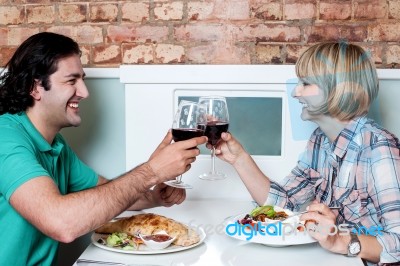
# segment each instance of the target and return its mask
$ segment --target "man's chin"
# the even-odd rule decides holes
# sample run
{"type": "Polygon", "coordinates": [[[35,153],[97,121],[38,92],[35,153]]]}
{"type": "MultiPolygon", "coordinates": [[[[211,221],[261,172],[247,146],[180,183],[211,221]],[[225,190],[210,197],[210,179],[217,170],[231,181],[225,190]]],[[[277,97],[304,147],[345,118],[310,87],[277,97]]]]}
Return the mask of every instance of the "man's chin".
{"type": "Polygon", "coordinates": [[[81,124],[81,119],[75,119],[74,121],[70,121],[70,123],[69,127],[79,127],[81,124]]]}

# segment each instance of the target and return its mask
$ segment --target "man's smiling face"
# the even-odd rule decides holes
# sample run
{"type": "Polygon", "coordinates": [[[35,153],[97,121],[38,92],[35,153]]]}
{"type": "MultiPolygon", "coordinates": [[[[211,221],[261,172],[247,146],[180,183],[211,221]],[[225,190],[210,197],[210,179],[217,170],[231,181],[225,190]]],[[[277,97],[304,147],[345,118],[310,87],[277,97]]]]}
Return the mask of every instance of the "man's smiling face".
{"type": "Polygon", "coordinates": [[[46,112],[45,118],[46,120],[46,124],[54,129],[60,130],[65,127],[74,126],[79,126],[81,122],[81,118],[79,112],[79,102],[89,96],[87,88],[84,82],[85,74],[82,67],[80,59],[78,55],[71,55],[71,56],[60,59],[57,65],[57,71],[49,76],[49,81],[50,89],[46,91],[42,88],[41,98],[39,103],[46,112]]]}

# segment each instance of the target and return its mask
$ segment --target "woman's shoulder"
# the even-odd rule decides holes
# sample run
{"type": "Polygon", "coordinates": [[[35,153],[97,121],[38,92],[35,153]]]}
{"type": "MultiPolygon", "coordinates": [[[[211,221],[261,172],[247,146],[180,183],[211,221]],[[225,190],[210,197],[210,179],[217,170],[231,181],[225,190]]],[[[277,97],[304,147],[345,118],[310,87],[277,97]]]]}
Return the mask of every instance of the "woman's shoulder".
{"type": "Polygon", "coordinates": [[[397,140],[398,142],[398,137],[393,133],[392,132],[381,125],[377,123],[373,120],[371,119],[367,119],[362,129],[362,131],[364,134],[370,132],[376,139],[377,140],[397,140]]]}
{"type": "Polygon", "coordinates": [[[369,148],[373,149],[379,147],[388,147],[398,149],[400,150],[400,145],[398,137],[390,131],[382,126],[371,119],[367,119],[362,127],[359,132],[359,140],[362,141],[364,148],[369,148]]]}

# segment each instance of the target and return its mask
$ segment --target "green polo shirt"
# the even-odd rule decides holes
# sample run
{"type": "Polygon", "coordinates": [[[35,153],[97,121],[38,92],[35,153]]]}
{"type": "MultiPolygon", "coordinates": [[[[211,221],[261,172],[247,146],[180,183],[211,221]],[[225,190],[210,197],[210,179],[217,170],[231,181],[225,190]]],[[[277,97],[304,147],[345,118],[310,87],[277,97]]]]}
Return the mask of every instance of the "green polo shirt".
{"type": "MultiPolygon", "coordinates": [[[[61,135],[57,134],[51,146],[46,141],[33,125],[25,113],[15,114],[16,115],[6,114],[0,116],[0,255],[0,265],[50,265],[55,264],[58,246],[58,242],[43,234],[17,213],[9,203],[10,197],[17,188],[26,182],[36,177],[43,176],[51,177],[57,185],[62,195],[86,189],[95,186],[99,180],[96,173],[81,161],[67,144],[61,135]]],[[[31,210],[37,212],[41,210],[31,210]]]]}

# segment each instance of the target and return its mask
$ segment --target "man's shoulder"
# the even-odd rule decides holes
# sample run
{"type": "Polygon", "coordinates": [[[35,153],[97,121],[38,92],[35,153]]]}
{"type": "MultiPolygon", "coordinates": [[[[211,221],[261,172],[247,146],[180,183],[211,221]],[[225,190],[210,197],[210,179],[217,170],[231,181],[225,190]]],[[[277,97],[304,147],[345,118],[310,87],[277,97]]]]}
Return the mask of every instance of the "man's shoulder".
{"type": "Polygon", "coordinates": [[[26,130],[22,123],[20,115],[4,114],[0,116],[0,142],[6,142],[12,140],[16,141],[19,138],[27,138],[29,134],[26,134],[26,130]]]}
{"type": "Polygon", "coordinates": [[[22,124],[22,119],[24,115],[22,113],[14,114],[7,113],[0,115],[0,126],[10,126],[15,125],[22,124]]]}
{"type": "Polygon", "coordinates": [[[14,114],[7,113],[0,115],[0,126],[6,126],[22,124],[23,117],[25,116],[24,113],[20,113],[14,114]]]}

